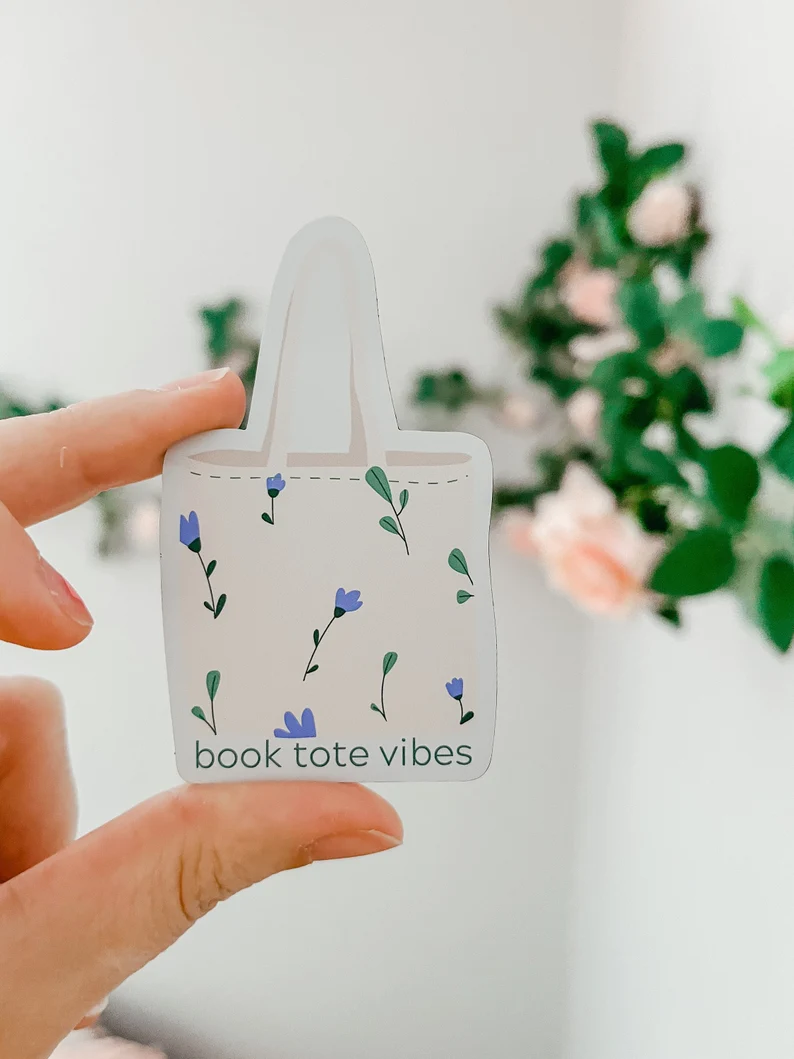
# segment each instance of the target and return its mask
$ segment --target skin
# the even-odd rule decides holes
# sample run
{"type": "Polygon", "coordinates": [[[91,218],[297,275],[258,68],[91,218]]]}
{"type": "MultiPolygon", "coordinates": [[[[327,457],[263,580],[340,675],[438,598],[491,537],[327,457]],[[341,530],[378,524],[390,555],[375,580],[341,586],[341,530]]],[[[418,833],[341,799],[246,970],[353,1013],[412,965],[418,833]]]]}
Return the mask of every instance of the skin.
{"type": "MultiPolygon", "coordinates": [[[[51,684],[34,678],[1,678],[0,689],[0,1057],[46,1059],[60,1040],[129,976],[177,940],[199,918],[229,896],[273,874],[320,860],[352,857],[392,848],[402,841],[402,825],[394,810],[373,792],[354,784],[290,783],[183,786],[152,799],[74,842],[76,806],[59,693],[51,684]]],[[[211,372],[153,391],[140,391],[77,405],[51,414],[0,421],[0,639],[45,650],[70,648],[89,635],[93,621],[77,593],[41,557],[24,528],[83,502],[102,489],[158,475],[166,449],[180,439],[208,429],[238,426],[244,411],[244,390],[234,373],[211,372]]]]}

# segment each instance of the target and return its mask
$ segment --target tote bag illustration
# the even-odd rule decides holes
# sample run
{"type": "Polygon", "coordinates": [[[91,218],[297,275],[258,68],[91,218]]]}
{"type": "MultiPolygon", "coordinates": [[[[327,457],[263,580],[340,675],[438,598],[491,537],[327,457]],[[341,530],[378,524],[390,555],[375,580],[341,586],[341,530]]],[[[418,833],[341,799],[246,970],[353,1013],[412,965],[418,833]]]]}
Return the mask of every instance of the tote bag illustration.
{"type": "Polygon", "coordinates": [[[490,762],[495,718],[496,650],[488,555],[491,467],[487,446],[469,435],[398,430],[383,359],[373,273],[365,243],[355,228],[338,218],[307,225],[289,244],[273,289],[247,428],[203,434],[174,446],[165,459],[161,524],[162,583],[168,673],[178,771],[188,781],[295,778],[348,780],[469,779],[482,775],[490,762]],[[312,435],[311,452],[292,442],[300,431],[312,435]]]}

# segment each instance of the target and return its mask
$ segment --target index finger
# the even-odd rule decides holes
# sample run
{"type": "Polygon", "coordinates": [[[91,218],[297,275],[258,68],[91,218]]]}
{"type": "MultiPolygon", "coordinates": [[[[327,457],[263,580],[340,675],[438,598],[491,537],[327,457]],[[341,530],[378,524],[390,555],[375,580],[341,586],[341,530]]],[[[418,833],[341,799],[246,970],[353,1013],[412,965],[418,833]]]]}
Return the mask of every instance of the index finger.
{"type": "Polygon", "coordinates": [[[225,367],[152,391],[143,390],[76,404],[54,412],[0,421],[0,500],[24,527],[77,506],[104,490],[159,475],[166,450],[178,441],[204,431],[238,426],[245,412],[245,391],[238,377],[225,367]]]}

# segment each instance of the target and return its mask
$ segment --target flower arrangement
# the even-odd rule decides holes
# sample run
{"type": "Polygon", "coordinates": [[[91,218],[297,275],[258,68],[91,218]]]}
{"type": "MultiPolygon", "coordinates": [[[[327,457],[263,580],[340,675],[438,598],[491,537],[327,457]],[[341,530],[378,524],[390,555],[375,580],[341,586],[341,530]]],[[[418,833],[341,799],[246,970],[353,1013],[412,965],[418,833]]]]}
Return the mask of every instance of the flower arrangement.
{"type": "Polygon", "coordinates": [[[683,143],[661,143],[637,150],[623,129],[606,121],[592,125],[592,138],[601,173],[599,185],[574,197],[571,229],[542,246],[539,262],[514,303],[496,308],[496,322],[515,348],[528,384],[524,394],[484,387],[462,370],[423,374],[416,383],[415,402],[454,413],[476,403],[497,410],[504,423],[526,431],[537,424],[541,395],[549,406],[554,439],[538,454],[526,482],[498,485],[493,503],[515,548],[538,556],[553,583],[592,613],[619,616],[645,607],[678,626],[682,600],[726,589],[738,596],[750,617],[780,651],[787,651],[794,637],[794,490],[794,354],[738,296],[726,315],[710,312],[695,267],[708,242],[698,191],[679,175],[687,153],[683,143]],[[746,332],[755,331],[771,346],[772,355],[758,378],[760,400],[777,408],[781,427],[770,445],[755,453],[733,443],[711,446],[703,440],[703,418],[713,416],[721,362],[742,356],[746,332]]]}

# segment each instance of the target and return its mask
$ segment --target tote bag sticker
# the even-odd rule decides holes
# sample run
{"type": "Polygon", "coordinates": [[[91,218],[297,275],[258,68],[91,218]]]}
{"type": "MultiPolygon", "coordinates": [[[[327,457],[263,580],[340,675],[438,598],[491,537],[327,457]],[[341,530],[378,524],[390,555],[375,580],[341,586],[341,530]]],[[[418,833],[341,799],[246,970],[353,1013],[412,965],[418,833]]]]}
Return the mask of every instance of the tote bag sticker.
{"type": "Polygon", "coordinates": [[[166,454],[161,522],[162,583],[167,666],[178,772],[194,783],[247,779],[462,780],[481,776],[490,762],[495,719],[496,648],[488,553],[492,477],[489,453],[483,442],[466,434],[401,431],[397,427],[384,365],[373,273],[365,244],[356,229],[338,218],[307,225],[290,243],[275,283],[263,339],[247,428],[215,431],[182,442],[166,454]],[[328,425],[330,415],[337,441],[300,447],[292,442],[296,431],[328,425]],[[326,382],[332,369],[343,386],[345,414],[333,413],[326,382]]]}

